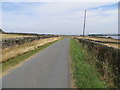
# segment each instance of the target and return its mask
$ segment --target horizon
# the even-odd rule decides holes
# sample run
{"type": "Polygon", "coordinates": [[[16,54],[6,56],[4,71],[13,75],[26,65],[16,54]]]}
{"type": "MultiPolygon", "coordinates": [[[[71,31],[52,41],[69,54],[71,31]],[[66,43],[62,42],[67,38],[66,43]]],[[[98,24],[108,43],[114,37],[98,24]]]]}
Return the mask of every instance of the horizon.
{"type": "MultiPolygon", "coordinates": [[[[47,34],[60,35],[82,35],[84,34],[62,34],[50,33],[43,33],[31,32],[7,32],[1,28],[0,28],[3,32],[8,33],[24,33],[28,34],[26,33],[33,34],[47,34]]],[[[109,33],[89,33],[84,35],[89,35],[95,34],[95,35],[99,34],[102,35],[100,34],[105,35],[119,35],[120,33],[119,32],[117,33],[111,33],[113,34],[109,33]]]]}

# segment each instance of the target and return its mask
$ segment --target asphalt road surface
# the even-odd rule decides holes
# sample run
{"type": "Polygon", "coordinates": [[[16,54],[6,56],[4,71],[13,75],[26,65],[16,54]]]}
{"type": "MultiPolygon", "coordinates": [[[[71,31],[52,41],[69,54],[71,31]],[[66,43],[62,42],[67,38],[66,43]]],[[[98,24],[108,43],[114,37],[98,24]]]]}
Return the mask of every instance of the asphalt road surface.
{"type": "Polygon", "coordinates": [[[10,71],[10,73],[6,75],[2,78],[2,84],[3,88],[68,88],[70,87],[70,83],[69,78],[70,80],[69,73],[69,40],[70,42],[69,38],[65,38],[64,40],[59,41],[55,43],[43,50],[38,53],[24,63],[19,67],[10,71]]]}

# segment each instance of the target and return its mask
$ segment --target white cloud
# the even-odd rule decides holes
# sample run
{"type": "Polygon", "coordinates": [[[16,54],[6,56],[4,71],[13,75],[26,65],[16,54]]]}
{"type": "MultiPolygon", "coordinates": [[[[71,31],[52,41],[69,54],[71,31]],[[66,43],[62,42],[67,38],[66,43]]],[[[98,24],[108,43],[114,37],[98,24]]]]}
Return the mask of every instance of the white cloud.
{"type": "Polygon", "coordinates": [[[93,11],[89,12],[88,11],[87,25],[87,29],[89,32],[90,33],[118,33],[118,10],[116,9],[113,10],[103,11],[98,12],[100,11],[92,12],[93,11]],[[100,14],[103,13],[103,15],[100,14]]]}
{"type": "MultiPolygon", "coordinates": [[[[33,5],[35,6],[29,5],[24,5],[24,3],[15,3],[25,9],[21,9],[18,13],[18,11],[3,11],[3,25],[4,29],[8,31],[23,32],[31,32],[35,31],[41,33],[50,33],[69,34],[78,34],[82,33],[84,11],[84,9],[89,7],[93,5],[93,3],[84,3],[86,2],[78,3],[68,3],[60,2],[58,3],[53,2],[49,3],[45,3],[41,5],[33,5]],[[28,13],[34,13],[32,14],[28,15],[30,14],[28,13]]],[[[89,33],[116,33],[117,31],[117,19],[116,14],[117,16],[117,11],[116,9],[114,10],[96,10],[88,11],[87,14],[87,21],[86,32],[89,33]],[[101,14],[105,14],[109,16],[104,16],[101,14]]],[[[106,3],[107,2],[102,3],[97,3],[93,6],[96,7],[108,4],[113,4],[110,2],[106,3]]]]}

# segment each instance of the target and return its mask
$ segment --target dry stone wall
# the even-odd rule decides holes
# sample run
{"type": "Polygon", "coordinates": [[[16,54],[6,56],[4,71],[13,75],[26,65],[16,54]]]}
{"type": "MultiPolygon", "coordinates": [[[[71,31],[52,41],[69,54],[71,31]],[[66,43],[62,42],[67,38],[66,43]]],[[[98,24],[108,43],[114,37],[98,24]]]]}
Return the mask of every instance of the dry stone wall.
{"type": "MultiPolygon", "coordinates": [[[[115,77],[114,76],[114,81],[116,85],[116,86],[120,87],[120,49],[115,49],[117,48],[110,47],[100,44],[96,42],[91,41],[83,39],[81,39],[75,38],[79,40],[78,41],[84,45],[88,45],[87,46],[90,52],[94,53],[97,57],[98,59],[101,63],[105,63],[107,59],[109,65],[112,69],[114,73],[115,77]]],[[[103,69],[104,69],[101,64],[98,64],[100,68],[101,67],[103,69]]]]}
{"type": "Polygon", "coordinates": [[[46,38],[57,37],[55,36],[37,36],[33,37],[24,37],[20,38],[22,37],[18,38],[12,38],[6,39],[2,39],[2,49],[3,49],[15,46],[15,45],[19,45],[32,42],[32,41],[46,38]]]}

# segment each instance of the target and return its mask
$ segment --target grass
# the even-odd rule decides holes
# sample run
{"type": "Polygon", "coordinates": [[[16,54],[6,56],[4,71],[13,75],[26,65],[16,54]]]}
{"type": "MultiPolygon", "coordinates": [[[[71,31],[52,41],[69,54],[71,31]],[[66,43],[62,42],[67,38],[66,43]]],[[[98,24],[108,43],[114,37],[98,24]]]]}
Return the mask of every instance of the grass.
{"type": "Polygon", "coordinates": [[[56,42],[57,41],[52,41],[54,42],[51,42],[42,46],[41,46],[34,50],[32,50],[28,52],[21,55],[18,55],[17,57],[10,59],[6,62],[2,64],[2,72],[3,72],[8,69],[18,64],[31,56],[43,49],[47,47],[56,42]]]}
{"type": "Polygon", "coordinates": [[[70,43],[70,47],[71,57],[73,64],[72,62],[73,75],[74,77],[73,78],[75,79],[75,83],[76,87],[81,88],[106,88],[106,86],[104,82],[100,80],[99,75],[99,73],[97,71],[95,66],[88,63],[87,58],[90,57],[90,56],[87,51],[83,46],[82,48],[82,45],[75,40],[73,39],[71,39],[70,43]]]}
{"type": "Polygon", "coordinates": [[[40,46],[44,45],[50,42],[52,42],[59,39],[60,38],[49,38],[45,39],[35,40],[34,41],[27,43],[26,43],[19,45],[14,45],[16,46],[6,48],[2,50],[2,62],[5,62],[11,58],[13,58],[24,53],[28,52],[32,50],[34,50],[40,46]]]}

